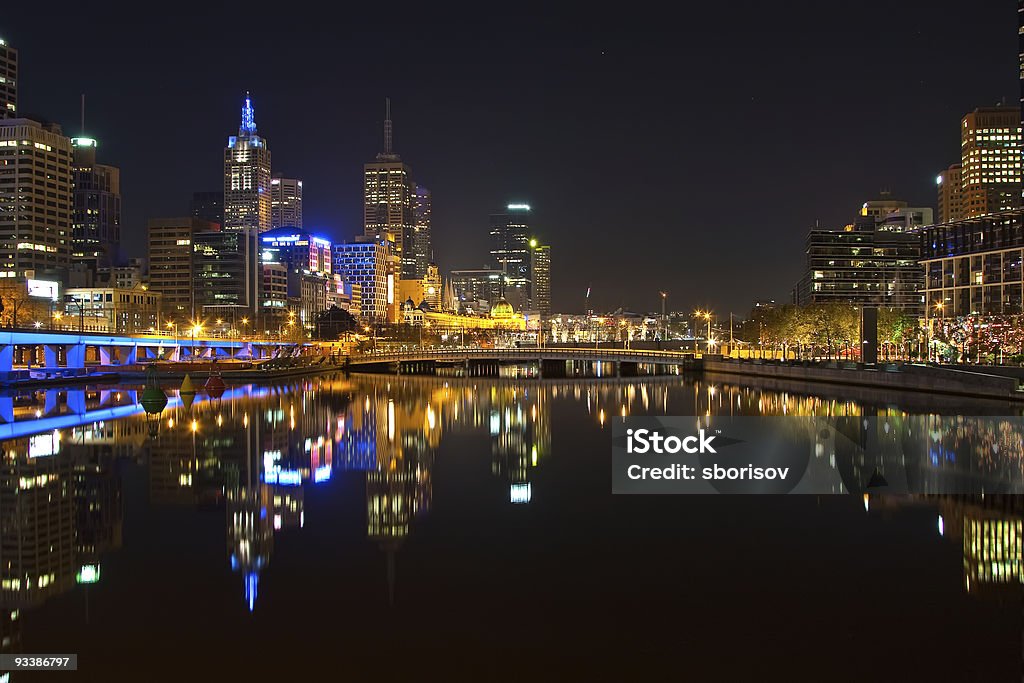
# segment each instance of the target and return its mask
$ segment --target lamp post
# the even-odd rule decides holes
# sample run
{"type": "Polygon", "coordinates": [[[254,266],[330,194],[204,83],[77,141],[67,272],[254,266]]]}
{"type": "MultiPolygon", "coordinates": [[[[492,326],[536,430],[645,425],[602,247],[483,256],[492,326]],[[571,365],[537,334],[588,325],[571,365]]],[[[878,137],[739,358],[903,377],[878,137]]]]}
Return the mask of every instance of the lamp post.
{"type": "Polygon", "coordinates": [[[706,311],[696,310],[696,318],[704,318],[707,323],[707,331],[706,338],[707,352],[710,353],[712,343],[711,338],[711,327],[712,311],[708,310],[706,311]]]}
{"type": "Polygon", "coordinates": [[[661,298],[661,319],[662,327],[661,338],[663,342],[667,336],[666,311],[666,306],[667,292],[661,290],[660,294],[661,298]]]}
{"type": "Polygon", "coordinates": [[[194,360],[195,354],[195,339],[197,334],[201,334],[202,330],[202,326],[200,322],[194,321],[191,329],[192,341],[192,345],[190,351],[190,361],[194,360]]]}
{"type": "MultiPolygon", "coordinates": [[[[926,317],[926,342],[927,362],[932,362],[932,327],[931,322],[928,318],[928,309],[927,306],[925,311],[926,317]]],[[[941,317],[943,306],[943,301],[937,301],[934,305],[936,313],[936,317],[941,317]]]]}

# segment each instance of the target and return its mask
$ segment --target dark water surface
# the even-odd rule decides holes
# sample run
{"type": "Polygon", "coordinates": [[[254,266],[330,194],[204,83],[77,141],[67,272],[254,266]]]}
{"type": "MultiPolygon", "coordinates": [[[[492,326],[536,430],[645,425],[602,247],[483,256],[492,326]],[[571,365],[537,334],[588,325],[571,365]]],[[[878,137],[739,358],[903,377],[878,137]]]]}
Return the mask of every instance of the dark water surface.
{"type": "MultiPolygon", "coordinates": [[[[1021,681],[1022,522],[1017,498],[995,496],[870,499],[853,496],[611,496],[611,422],[623,415],[753,414],[890,415],[930,413],[1020,415],[1008,406],[907,394],[869,403],[841,390],[814,397],[772,389],[679,379],[549,381],[358,377],[317,379],[282,387],[237,389],[225,400],[168,408],[155,424],[138,415],[115,417],[137,397],[125,391],[83,396],[87,410],[110,417],[75,426],[71,398],[17,407],[17,416],[47,427],[41,435],[22,435],[4,442],[0,480],[0,652],[79,654],[78,673],[14,673],[11,681],[418,680],[580,680],[1021,681]]],[[[999,456],[1019,468],[1021,449],[999,456]]]]}

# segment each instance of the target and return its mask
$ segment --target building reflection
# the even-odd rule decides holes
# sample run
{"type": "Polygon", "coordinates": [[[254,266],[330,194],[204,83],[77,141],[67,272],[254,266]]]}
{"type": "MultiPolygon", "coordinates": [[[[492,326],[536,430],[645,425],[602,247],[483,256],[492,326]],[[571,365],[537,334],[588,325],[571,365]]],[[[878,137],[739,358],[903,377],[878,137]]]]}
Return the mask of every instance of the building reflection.
{"type": "MultiPolygon", "coordinates": [[[[365,484],[366,538],[384,553],[390,596],[393,601],[397,558],[405,541],[433,507],[435,458],[446,432],[475,433],[493,476],[501,481],[508,505],[529,505],[537,492],[535,474],[552,456],[552,407],[558,402],[602,428],[631,415],[756,416],[813,414],[833,430],[814,429],[805,436],[814,460],[822,464],[816,490],[851,491],[851,482],[865,482],[880,464],[903,458],[906,480],[927,487],[946,477],[1010,479],[1023,469],[1024,431],[1014,419],[998,418],[915,417],[885,405],[754,387],[685,381],[678,378],[558,380],[528,381],[406,376],[345,378],[323,377],[276,387],[246,387],[232,400],[196,402],[190,409],[169,408],[161,416],[155,437],[141,414],[4,441],[0,466],[0,647],[16,652],[22,613],[77,585],[101,580],[104,555],[121,548],[124,513],[119,464],[125,460],[144,468],[150,505],[223,508],[226,571],[237,572],[244,606],[256,610],[261,578],[270,568],[277,533],[303,533],[308,490],[343,477],[355,477],[365,484]],[[835,476],[845,466],[848,476],[835,476]]],[[[1007,504],[997,508],[991,495],[982,502],[943,498],[944,533],[964,544],[965,587],[973,593],[987,586],[1021,583],[1021,510],[1007,504]]],[[[122,405],[130,396],[126,392],[83,392],[85,404],[122,405]]],[[[19,411],[31,419],[31,405],[19,411]]]]}

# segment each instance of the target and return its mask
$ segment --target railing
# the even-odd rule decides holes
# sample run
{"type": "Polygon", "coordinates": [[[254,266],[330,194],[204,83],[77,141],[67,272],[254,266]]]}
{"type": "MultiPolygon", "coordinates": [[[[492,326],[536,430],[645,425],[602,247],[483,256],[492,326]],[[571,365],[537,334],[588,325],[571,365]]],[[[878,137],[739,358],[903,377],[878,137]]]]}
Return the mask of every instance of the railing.
{"type": "Polygon", "coordinates": [[[460,349],[420,349],[396,351],[387,350],[362,352],[350,356],[350,363],[367,363],[398,360],[483,358],[488,359],[503,359],[574,358],[621,360],[638,359],[669,360],[677,362],[694,358],[693,352],[660,350],[602,349],[571,347],[532,347],[534,348],[460,349]]]}

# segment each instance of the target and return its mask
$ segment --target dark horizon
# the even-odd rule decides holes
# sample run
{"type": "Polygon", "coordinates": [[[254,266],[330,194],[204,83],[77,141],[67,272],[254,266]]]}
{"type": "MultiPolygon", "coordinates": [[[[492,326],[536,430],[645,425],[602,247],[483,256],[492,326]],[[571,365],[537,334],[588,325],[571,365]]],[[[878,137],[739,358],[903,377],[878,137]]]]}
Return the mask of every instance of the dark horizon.
{"type": "Polygon", "coordinates": [[[433,194],[434,254],[443,271],[479,267],[486,261],[488,215],[515,201],[532,205],[536,237],[553,245],[553,310],[581,311],[588,285],[594,309],[660,310],[659,291],[668,290],[670,311],[710,306],[719,313],[745,315],[756,297],[785,301],[801,273],[804,235],[816,222],[831,228],[849,223],[858,206],[884,189],[916,206],[936,206],[934,175],[959,159],[958,121],[975,107],[1018,103],[1016,6],[1002,0],[996,3],[866,3],[837,19],[833,8],[748,6],[692,10],[684,17],[587,12],[586,18],[511,12],[497,19],[451,10],[412,9],[384,18],[317,11],[236,16],[230,7],[192,5],[152,23],[145,8],[114,3],[83,14],[69,4],[18,7],[7,13],[0,35],[20,51],[19,110],[60,122],[69,136],[79,134],[79,95],[86,93],[86,133],[99,140],[98,160],[121,168],[124,200],[123,241],[126,254],[144,254],[146,219],[186,214],[192,192],[219,189],[225,140],[236,131],[244,91],[252,91],[259,133],[269,139],[274,171],[304,179],[306,228],[343,240],[361,232],[362,166],[379,152],[385,95],[392,100],[396,150],[433,194]],[[266,46],[262,64],[245,66],[250,44],[266,46]],[[54,21],[64,10],[74,21],[54,21]]]}

